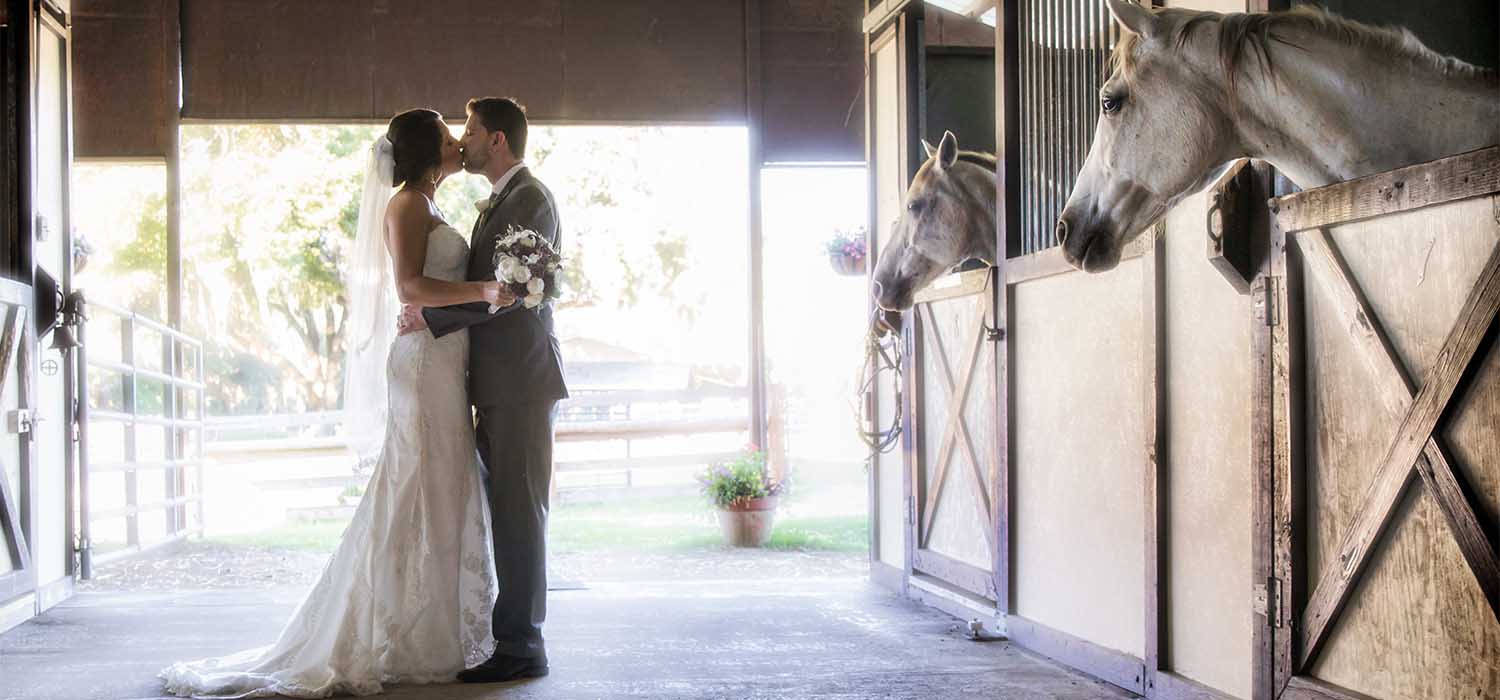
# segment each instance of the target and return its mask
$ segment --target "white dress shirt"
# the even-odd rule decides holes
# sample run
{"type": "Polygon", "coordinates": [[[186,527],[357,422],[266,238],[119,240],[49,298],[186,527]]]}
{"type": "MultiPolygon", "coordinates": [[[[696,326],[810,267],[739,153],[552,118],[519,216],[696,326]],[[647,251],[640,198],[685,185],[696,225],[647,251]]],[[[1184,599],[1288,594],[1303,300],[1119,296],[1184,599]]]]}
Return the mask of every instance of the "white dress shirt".
{"type": "Polygon", "coordinates": [[[503,192],[508,183],[510,182],[518,171],[526,166],[525,161],[519,161],[511,168],[493,183],[492,190],[492,194],[497,195],[503,192]]]}

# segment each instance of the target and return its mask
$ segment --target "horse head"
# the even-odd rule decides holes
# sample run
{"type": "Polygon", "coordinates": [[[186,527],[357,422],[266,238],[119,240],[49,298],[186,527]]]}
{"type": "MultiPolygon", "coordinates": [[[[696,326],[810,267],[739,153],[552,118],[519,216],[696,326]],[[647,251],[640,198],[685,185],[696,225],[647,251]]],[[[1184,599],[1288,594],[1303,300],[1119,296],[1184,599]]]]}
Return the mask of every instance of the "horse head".
{"type": "Polygon", "coordinates": [[[1496,100],[1497,74],[1430,51],[1407,32],[1366,26],[1308,6],[1278,13],[1222,14],[1181,9],[1149,10],[1129,0],[1105,0],[1123,32],[1113,54],[1113,71],[1100,90],[1100,116],[1087,158],[1056,226],[1056,237],[1069,263],[1091,273],[1116,267],[1124,247],[1181,200],[1207,186],[1241,157],[1265,159],[1301,187],[1314,187],[1487,146],[1500,138],[1500,100],[1496,100]],[[1389,65],[1403,66],[1399,71],[1376,70],[1389,65]]]}
{"type": "Polygon", "coordinates": [[[959,151],[955,135],[946,131],[938,147],[922,142],[929,157],[918,170],[906,192],[903,210],[882,250],[874,273],[873,288],[876,303],[883,309],[897,312],[911,307],[915,293],[958,264],[974,257],[991,263],[995,257],[995,163],[993,157],[977,153],[959,151]]]}
{"type": "Polygon", "coordinates": [[[1223,89],[1213,74],[1188,60],[1170,44],[1177,40],[1168,19],[1127,0],[1107,0],[1109,9],[1124,32],[1116,52],[1113,71],[1100,90],[1100,115],[1089,152],[1056,226],[1056,237],[1069,264],[1091,273],[1111,269],[1119,263],[1123,248],[1184,197],[1206,186],[1236,155],[1230,119],[1221,106],[1223,89]]]}

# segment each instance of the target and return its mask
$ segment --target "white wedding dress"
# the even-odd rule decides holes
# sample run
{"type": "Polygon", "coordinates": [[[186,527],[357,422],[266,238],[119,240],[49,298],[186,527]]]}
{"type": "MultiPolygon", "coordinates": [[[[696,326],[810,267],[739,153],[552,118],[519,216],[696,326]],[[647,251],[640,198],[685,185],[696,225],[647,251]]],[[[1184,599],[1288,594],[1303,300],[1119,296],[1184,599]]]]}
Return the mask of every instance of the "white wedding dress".
{"type": "MultiPolygon", "coordinates": [[[[225,698],[281,696],[320,698],[338,694],[369,695],[382,692],[384,684],[451,683],[459,670],[487,659],[495,646],[489,628],[496,587],[488,514],[475,447],[472,416],[465,388],[468,334],[454,333],[439,339],[420,331],[396,338],[387,359],[389,409],[384,441],[366,491],[340,543],[317,582],[273,645],[228,656],[172,665],[161,673],[168,692],[183,696],[225,698]]],[[[429,233],[424,275],[450,281],[463,280],[468,254],[467,239],[444,223],[429,233]]]]}

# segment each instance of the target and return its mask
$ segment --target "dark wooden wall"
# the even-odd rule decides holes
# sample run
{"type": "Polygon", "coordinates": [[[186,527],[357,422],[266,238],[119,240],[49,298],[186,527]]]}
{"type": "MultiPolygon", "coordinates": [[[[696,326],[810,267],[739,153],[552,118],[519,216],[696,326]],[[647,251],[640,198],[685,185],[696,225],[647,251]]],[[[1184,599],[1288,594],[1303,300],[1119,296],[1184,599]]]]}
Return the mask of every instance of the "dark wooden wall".
{"type": "Polygon", "coordinates": [[[169,121],[178,96],[169,93],[170,51],[175,50],[171,38],[176,32],[176,0],[81,0],[73,4],[74,66],[90,66],[91,70],[74,70],[73,97],[75,105],[93,107],[87,119],[78,118],[74,132],[76,154],[101,154],[119,158],[158,158],[167,152],[170,140],[169,121]]]}
{"type": "Polygon", "coordinates": [[[1415,2],[1408,0],[1317,0],[1311,3],[1348,18],[1376,25],[1391,25],[1405,27],[1431,49],[1480,66],[1496,67],[1500,60],[1500,48],[1496,48],[1500,32],[1500,4],[1493,0],[1450,0],[1415,2]]]}
{"type": "Polygon", "coordinates": [[[0,276],[31,284],[30,246],[26,244],[29,230],[23,223],[29,216],[29,191],[20,185],[30,174],[21,155],[29,145],[25,115],[29,105],[25,97],[29,84],[26,71],[27,62],[24,58],[29,50],[28,5],[27,0],[2,0],[0,4],[0,73],[3,77],[3,84],[0,88],[0,276]]]}
{"type": "Polygon", "coordinates": [[[763,113],[763,152],[765,162],[812,161],[863,161],[863,36],[861,32],[863,0],[763,0],[761,7],[761,38],[763,113]]]}
{"type": "Polygon", "coordinates": [[[492,0],[348,0],[336,3],[287,0],[75,0],[75,100],[79,157],[134,157],[164,154],[161,124],[177,98],[160,90],[180,26],[183,82],[181,116],[188,119],[236,121],[380,121],[403,109],[426,105],[461,119],[468,97],[511,94],[527,105],[530,117],[540,123],[658,123],[747,124],[750,98],[761,96],[764,161],[861,161],[862,122],[851,117],[862,79],[860,0],[546,0],[499,2],[492,0]],[[760,55],[759,71],[752,71],[747,57],[760,55]],[[760,41],[759,52],[748,51],[748,41],[760,41]],[[759,16],[753,32],[746,17],[759,16]],[[758,74],[759,91],[747,84],[758,74]]]}

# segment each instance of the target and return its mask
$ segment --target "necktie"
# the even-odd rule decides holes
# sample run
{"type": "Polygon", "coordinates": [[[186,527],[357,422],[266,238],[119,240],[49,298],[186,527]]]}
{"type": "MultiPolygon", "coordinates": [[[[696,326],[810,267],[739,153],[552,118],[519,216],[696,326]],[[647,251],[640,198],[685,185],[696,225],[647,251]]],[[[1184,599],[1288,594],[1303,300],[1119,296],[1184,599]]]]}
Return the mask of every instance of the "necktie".
{"type": "Polygon", "coordinates": [[[482,202],[487,202],[482,209],[480,214],[476,222],[476,231],[483,227],[484,223],[486,222],[499,200],[499,193],[494,193],[486,200],[481,200],[475,204],[482,202]]]}

